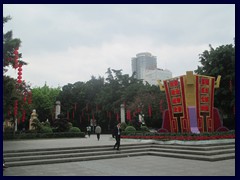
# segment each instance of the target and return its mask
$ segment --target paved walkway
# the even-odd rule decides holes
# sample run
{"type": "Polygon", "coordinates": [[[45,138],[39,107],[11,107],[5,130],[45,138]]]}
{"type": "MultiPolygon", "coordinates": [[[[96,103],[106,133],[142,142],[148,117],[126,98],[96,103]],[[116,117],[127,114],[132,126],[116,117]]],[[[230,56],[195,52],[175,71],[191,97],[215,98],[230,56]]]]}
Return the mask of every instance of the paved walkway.
{"type": "MultiPolygon", "coordinates": [[[[194,160],[190,160],[173,158],[150,156],[120,158],[112,159],[96,160],[92,161],[63,163],[56,164],[38,165],[14,167],[9,167],[3,171],[3,176],[235,176],[235,159],[213,162],[209,162],[194,160]]],[[[89,146],[108,145],[114,145],[115,141],[110,135],[101,135],[100,141],[98,141],[96,135],[91,135],[91,138],[65,138],[59,139],[29,140],[3,141],[3,150],[37,149],[44,148],[69,147],[89,146]]],[[[151,142],[153,140],[138,140],[122,139],[120,144],[127,144],[151,142]]],[[[200,141],[197,143],[205,143],[210,141],[200,141]]],[[[216,143],[220,141],[213,141],[210,143],[216,143]]],[[[174,143],[184,143],[182,142],[175,142],[174,143]]],[[[170,143],[174,142],[167,142],[170,143]]]]}

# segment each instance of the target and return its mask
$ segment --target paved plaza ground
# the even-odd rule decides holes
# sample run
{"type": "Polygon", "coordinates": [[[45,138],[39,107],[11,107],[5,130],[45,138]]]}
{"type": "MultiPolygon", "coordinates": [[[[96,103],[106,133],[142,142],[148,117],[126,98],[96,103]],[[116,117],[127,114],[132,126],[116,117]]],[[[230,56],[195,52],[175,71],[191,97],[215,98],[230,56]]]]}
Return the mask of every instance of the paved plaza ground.
{"type": "MultiPolygon", "coordinates": [[[[3,176],[235,176],[235,159],[213,162],[194,160],[181,159],[175,158],[161,157],[146,155],[148,156],[142,156],[110,159],[74,162],[60,163],[56,164],[38,165],[11,167],[8,168],[3,171],[3,176]]],[[[6,141],[3,142],[3,151],[9,150],[49,148],[64,147],[94,146],[103,145],[114,145],[115,141],[110,135],[101,135],[100,141],[97,141],[96,135],[93,135],[89,138],[66,138],[58,139],[36,140],[28,140],[6,141]]],[[[138,140],[122,139],[121,144],[129,144],[151,142],[150,140],[138,140]]],[[[198,143],[205,143],[203,140],[198,143]]]]}

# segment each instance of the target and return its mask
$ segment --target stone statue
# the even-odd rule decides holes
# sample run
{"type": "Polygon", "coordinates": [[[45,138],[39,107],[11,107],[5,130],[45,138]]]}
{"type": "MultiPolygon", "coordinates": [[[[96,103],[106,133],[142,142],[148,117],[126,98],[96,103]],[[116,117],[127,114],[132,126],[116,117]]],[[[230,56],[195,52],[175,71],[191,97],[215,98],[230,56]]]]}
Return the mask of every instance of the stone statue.
{"type": "Polygon", "coordinates": [[[32,130],[33,129],[32,125],[31,125],[33,120],[37,118],[38,115],[37,114],[35,109],[33,109],[29,123],[29,130],[32,130]]]}

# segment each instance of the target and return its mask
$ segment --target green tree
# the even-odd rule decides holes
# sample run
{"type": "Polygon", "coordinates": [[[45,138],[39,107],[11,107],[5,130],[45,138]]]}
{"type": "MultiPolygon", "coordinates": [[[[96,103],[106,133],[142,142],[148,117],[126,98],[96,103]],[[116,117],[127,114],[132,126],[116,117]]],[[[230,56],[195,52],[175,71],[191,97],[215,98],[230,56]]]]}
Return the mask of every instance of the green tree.
{"type": "Polygon", "coordinates": [[[216,77],[221,74],[220,88],[216,89],[215,88],[215,93],[214,106],[218,108],[223,114],[224,119],[230,119],[234,122],[235,115],[233,111],[235,107],[235,46],[231,44],[227,44],[229,45],[223,45],[216,48],[214,49],[210,44],[210,50],[206,50],[199,56],[201,65],[203,66],[198,66],[197,70],[195,70],[195,73],[203,75],[213,76],[216,77]]]}
{"type": "MultiPolygon", "coordinates": [[[[18,38],[13,38],[13,34],[12,31],[9,31],[3,34],[3,58],[4,60],[3,65],[3,69],[5,73],[7,71],[7,67],[11,66],[13,69],[15,64],[14,58],[15,54],[14,55],[14,50],[19,48],[21,45],[21,40],[18,38]]],[[[9,16],[5,17],[3,17],[3,25],[8,22],[12,18],[9,16]]],[[[23,65],[27,65],[27,63],[21,60],[22,56],[22,53],[20,53],[18,54],[19,58],[19,63],[21,63],[23,65]]]]}
{"type": "Polygon", "coordinates": [[[162,115],[160,111],[159,106],[160,99],[165,100],[165,95],[160,91],[158,86],[151,86],[148,84],[144,85],[142,81],[134,78],[134,73],[131,77],[127,74],[122,74],[122,70],[117,70],[108,68],[106,73],[108,78],[99,77],[97,78],[92,76],[90,80],[86,82],[77,82],[73,84],[68,84],[63,86],[62,90],[57,98],[61,103],[61,111],[65,114],[65,118],[68,118],[68,121],[72,122],[74,127],[80,127],[82,131],[85,131],[90,122],[88,121],[94,116],[97,121],[97,124],[100,124],[104,132],[105,131],[110,131],[116,123],[117,119],[117,114],[120,119],[120,104],[126,104],[126,108],[130,109],[132,113],[137,110],[140,103],[143,105],[142,114],[143,112],[147,120],[146,124],[150,127],[160,127],[161,123],[161,119],[162,115]],[[148,116],[148,104],[152,104],[152,117],[148,116]]]}
{"type": "MultiPolygon", "coordinates": [[[[24,99],[27,92],[30,91],[30,86],[24,81],[20,83],[17,82],[17,80],[5,75],[6,71],[7,73],[8,68],[16,68],[18,64],[24,65],[28,64],[22,60],[21,61],[22,55],[20,52],[18,55],[17,61],[18,59],[17,65],[15,60],[16,54],[13,52],[21,46],[21,40],[18,38],[13,38],[12,30],[5,33],[3,35],[3,88],[4,96],[3,100],[4,120],[6,119],[4,118],[12,119],[14,123],[16,118],[21,118],[22,114],[22,109],[26,110],[26,113],[30,113],[29,109],[29,105],[27,103],[26,104],[24,99]],[[13,109],[15,100],[16,101],[18,101],[18,107],[17,117],[14,117],[13,109]],[[23,108],[19,108],[20,106],[23,108]]],[[[5,17],[3,17],[3,25],[8,22],[12,18],[9,16],[5,17]]],[[[14,125],[15,127],[15,122],[14,125]]]]}
{"type": "Polygon", "coordinates": [[[45,84],[43,87],[37,87],[32,89],[32,96],[33,102],[32,107],[37,110],[39,121],[40,119],[40,122],[46,121],[47,118],[50,122],[54,119],[54,115],[55,111],[54,112],[55,103],[59,94],[61,90],[59,86],[59,88],[51,88],[45,84]]]}

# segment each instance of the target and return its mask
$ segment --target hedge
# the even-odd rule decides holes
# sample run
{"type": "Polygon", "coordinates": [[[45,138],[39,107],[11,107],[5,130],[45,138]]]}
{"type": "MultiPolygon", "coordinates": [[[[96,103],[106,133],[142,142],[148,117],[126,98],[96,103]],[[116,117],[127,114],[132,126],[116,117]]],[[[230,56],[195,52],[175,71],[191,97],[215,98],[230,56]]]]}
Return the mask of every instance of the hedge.
{"type": "Polygon", "coordinates": [[[25,133],[15,134],[15,135],[12,133],[5,133],[3,134],[3,138],[4,140],[8,140],[25,139],[36,139],[53,138],[65,138],[78,137],[82,138],[85,137],[85,133],[83,132],[55,132],[53,133],[25,133]]]}

